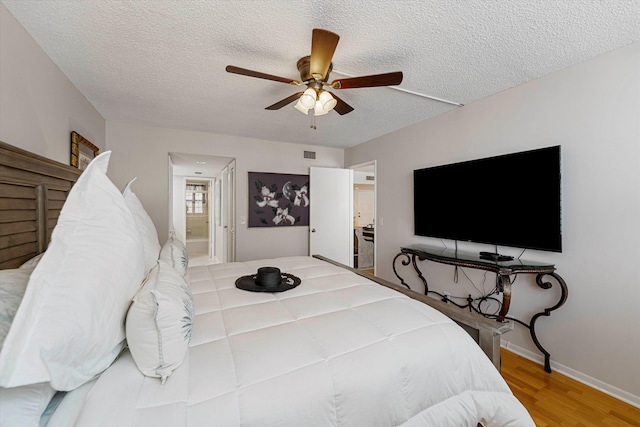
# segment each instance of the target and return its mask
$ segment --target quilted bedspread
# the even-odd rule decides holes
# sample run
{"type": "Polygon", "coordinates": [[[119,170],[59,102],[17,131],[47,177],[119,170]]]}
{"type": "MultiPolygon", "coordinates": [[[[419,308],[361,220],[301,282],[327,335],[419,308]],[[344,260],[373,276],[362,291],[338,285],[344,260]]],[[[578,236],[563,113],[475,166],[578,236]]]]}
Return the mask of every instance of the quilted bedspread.
{"type": "Polygon", "coordinates": [[[93,385],[75,419],[67,422],[80,426],[352,426],[358,427],[399,426],[476,427],[479,422],[486,426],[535,426],[526,410],[515,398],[493,365],[469,335],[448,318],[430,307],[341,268],[310,257],[292,257],[189,268],[196,314],[189,352],[184,363],[162,385],[158,378],[147,378],[141,374],[128,353],[119,358],[93,385]],[[297,288],[281,293],[256,293],[236,289],[234,283],[238,277],[255,273],[260,266],[274,266],[303,280],[297,288]]]}

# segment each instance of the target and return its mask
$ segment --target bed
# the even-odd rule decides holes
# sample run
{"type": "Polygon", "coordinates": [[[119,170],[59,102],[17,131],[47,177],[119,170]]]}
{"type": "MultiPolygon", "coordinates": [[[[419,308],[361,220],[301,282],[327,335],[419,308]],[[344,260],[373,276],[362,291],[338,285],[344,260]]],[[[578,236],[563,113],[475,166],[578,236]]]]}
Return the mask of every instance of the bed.
{"type": "MultiPolygon", "coordinates": [[[[1,425],[18,425],[2,414],[25,402],[32,425],[65,426],[491,426],[534,426],[525,408],[515,398],[492,362],[472,338],[451,319],[428,305],[323,258],[303,256],[191,267],[183,243],[174,235],[161,245],[152,223],[129,184],[121,193],[107,178],[108,152],[91,162],[71,191],[64,192],[66,201],[52,234],[42,233],[43,243],[17,252],[10,243],[0,250],[3,274],[28,275],[26,289],[0,351],[0,392],[14,394],[0,400],[1,425]],[[259,268],[270,266],[299,279],[299,285],[282,292],[254,292],[235,287],[239,277],[254,277],[259,268]]],[[[33,186],[39,180],[25,177],[18,169],[42,174],[40,162],[50,166],[52,162],[2,143],[1,159],[20,157],[20,162],[0,160],[0,185],[33,186]]],[[[3,227],[0,242],[15,242],[13,227],[3,227]]],[[[15,205],[2,191],[2,211],[15,205]]],[[[55,165],[71,174],[66,181],[74,183],[73,168],[55,165]]],[[[14,214],[1,217],[6,225],[16,222],[14,214]]]]}

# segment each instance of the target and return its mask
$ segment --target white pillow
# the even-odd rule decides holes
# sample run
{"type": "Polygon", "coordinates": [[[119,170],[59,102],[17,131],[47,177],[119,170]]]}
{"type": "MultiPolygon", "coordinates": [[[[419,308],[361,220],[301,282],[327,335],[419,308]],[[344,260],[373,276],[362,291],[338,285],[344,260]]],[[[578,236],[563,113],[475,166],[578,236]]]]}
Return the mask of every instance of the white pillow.
{"type": "Polygon", "coordinates": [[[162,247],[160,254],[160,260],[164,261],[170,265],[183,276],[187,275],[188,263],[188,256],[187,249],[183,242],[171,234],[169,238],[162,247]]]}
{"type": "Polygon", "coordinates": [[[138,178],[136,177],[128,183],[123,191],[125,202],[133,215],[142,239],[144,250],[145,264],[146,272],[149,272],[156,264],[159,257],[160,247],[157,232],[152,220],[144,208],[138,197],[131,189],[131,185],[138,178]]]}
{"type": "Polygon", "coordinates": [[[2,348],[5,339],[22,300],[31,274],[34,268],[23,268],[21,267],[17,269],[0,270],[0,348],[2,348]]]}
{"type": "Polygon", "coordinates": [[[48,383],[40,383],[12,388],[4,388],[0,387],[0,426],[5,427],[39,427],[41,417],[47,406],[56,392],[48,383]]]}
{"type": "MultiPolygon", "coordinates": [[[[0,426],[7,427],[39,426],[41,416],[56,391],[47,383],[40,383],[21,387],[7,388],[0,387],[0,426]]],[[[0,270],[0,348],[6,337],[24,294],[33,268],[24,267],[24,263],[19,269],[0,270]]]]}
{"type": "Polygon", "coordinates": [[[84,171],[70,192],[61,212],[48,249],[31,276],[23,299],[0,354],[0,386],[12,387],[49,381],[56,390],[71,390],[88,381],[108,367],[120,352],[125,337],[124,322],[130,301],[144,278],[144,264],[142,244],[133,216],[125,204],[123,196],[106,175],[110,154],[108,150],[94,159],[84,171]]]}
{"type": "Polygon", "coordinates": [[[127,315],[126,324],[127,341],[132,356],[138,368],[144,375],[152,377],[160,377],[163,383],[172,372],[183,363],[188,350],[194,316],[193,300],[191,292],[183,277],[174,268],[160,260],[157,268],[153,269],[148,276],[143,287],[135,297],[127,315]]]}

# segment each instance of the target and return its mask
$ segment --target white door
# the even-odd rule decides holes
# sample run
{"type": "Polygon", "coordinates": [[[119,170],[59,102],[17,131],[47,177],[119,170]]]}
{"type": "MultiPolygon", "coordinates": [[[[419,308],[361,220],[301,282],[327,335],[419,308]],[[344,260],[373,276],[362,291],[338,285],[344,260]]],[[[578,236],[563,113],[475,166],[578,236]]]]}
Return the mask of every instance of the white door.
{"type": "Polygon", "coordinates": [[[229,212],[228,203],[228,191],[229,187],[228,174],[228,167],[226,166],[221,175],[221,199],[220,197],[221,205],[220,207],[221,211],[221,223],[222,229],[221,236],[221,249],[219,258],[220,262],[224,263],[228,262],[227,256],[228,256],[227,246],[228,242],[229,212]]]}
{"type": "Polygon", "coordinates": [[[353,171],[345,169],[310,167],[310,255],[322,255],[333,260],[352,267],[353,261],[353,171]]]}
{"type": "Polygon", "coordinates": [[[227,231],[228,233],[226,241],[227,242],[226,249],[227,253],[226,262],[235,262],[235,217],[236,215],[235,210],[236,206],[235,201],[235,188],[236,172],[235,161],[232,161],[228,167],[228,183],[227,196],[228,217],[227,224],[228,228],[227,231]]]}
{"type": "Polygon", "coordinates": [[[215,232],[214,209],[215,209],[214,202],[214,188],[215,179],[210,179],[208,183],[207,188],[208,226],[208,237],[209,241],[208,248],[208,258],[210,259],[214,256],[215,236],[215,232]]]}
{"type": "Polygon", "coordinates": [[[373,190],[364,190],[360,189],[355,191],[354,195],[355,201],[356,226],[363,227],[374,223],[375,198],[375,194],[373,190]]]}

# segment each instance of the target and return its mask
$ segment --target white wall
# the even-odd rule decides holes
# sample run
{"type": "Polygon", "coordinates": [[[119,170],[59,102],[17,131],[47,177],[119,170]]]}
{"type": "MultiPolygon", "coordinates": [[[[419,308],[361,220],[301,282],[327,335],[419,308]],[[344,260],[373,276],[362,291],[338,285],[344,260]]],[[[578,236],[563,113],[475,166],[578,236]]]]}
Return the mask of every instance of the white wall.
{"type": "Polygon", "coordinates": [[[8,11],[4,5],[0,3],[0,140],[13,145],[66,164],[70,164],[70,134],[73,129],[96,145],[102,151],[105,147],[105,121],[97,111],[67,78],[8,11]]]}
{"type": "Polygon", "coordinates": [[[106,126],[107,148],[113,151],[108,174],[117,186],[122,187],[134,176],[139,176],[133,188],[154,221],[162,243],[167,237],[168,225],[168,176],[167,157],[169,152],[191,153],[236,158],[236,259],[240,261],[281,256],[308,255],[308,227],[249,228],[240,223],[240,216],[248,216],[247,193],[247,172],[268,172],[298,174],[308,174],[310,166],[343,167],[344,150],[340,149],[275,142],[189,131],[130,124],[108,121],[106,126]],[[303,150],[317,151],[317,160],[311,160],[303,158],[303,150]]]}
{"type": "MultiPolygon", "coordinates": [[[[378,213],[376,236],[378,255],[376,264],[378,275],[398,283],[392,269],[392,261],[402,245],[417,243],[443,244],[440,240],[415,237],[413,231],[412,170],[419,168],[560,144],[563,158],[563,254],[527,250],[523,258],[554,263],[569,286],[569,297],[565,307],[538,321],[538,337],[551,354],[552,361],[565,366],[568,372],[605,388],[640,405],[640,316],[638,307],[640,300],[640,117],[640,42],[624,48],[501,93],[347,150],[344,157],[347,166],[377,159],[378,213]]],[[[529,279],[519,276],[513,288],[511,313],[528,318],[534,305],[548,306],[558,298],[556,293],[541,290],[529,279]]],[[[453,267],[424,263],[423,267],[431,288],[464,295],[470,287],[462,275],[458,284],[452,285],[453,267]]],[[[539,354],[531,342],[526,329],[518,327],[502,338],[526,350],[539,354]]],[[[519,215],[509,210],[509,196],[495,191],[502,214],[519,215]]],[[[483,273],[468,271],[476,284],[482,284],[483,273]]],[[[492,189],[473,187],[468,191],[486,191],[492,195],[492,189]]],[[[461,208],[472,209],[460,194],[461,208]]],[[[529,197],[535,206],[535,195],[525,193],[517,197],[529,197]]],[[[494,277],[489,277],[485,286],[492,288],[494,277]]],[[[478,245],[471,245],[474,250],[487,250],[478,245]]]]}
{"type": "Polygon", "coordinates": [[[185,204],[184,200],[186,195],[186,177],[177,175],[170,176],[171,182],[171,190],[167,195],[167,199],[170,206],[169,217],[167,218],[168,230],[174,230],[178,239],[186,243],[186,217],[185,204]],[[173,194],[173,200],[169,201],[170,194],[173,194]],[[170,223],[172,219],[174,223],[170,223]]]}

